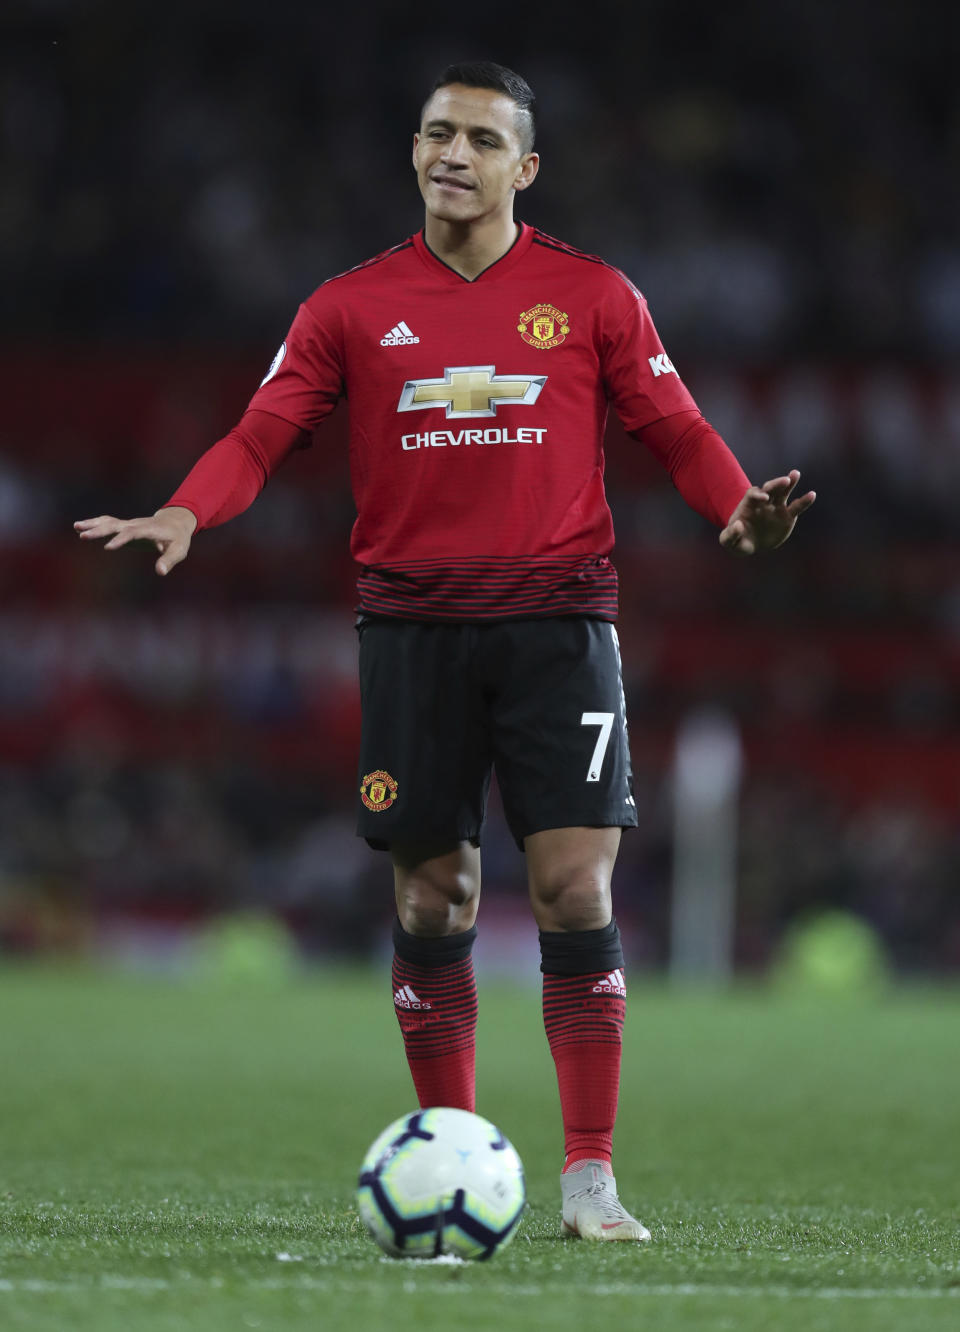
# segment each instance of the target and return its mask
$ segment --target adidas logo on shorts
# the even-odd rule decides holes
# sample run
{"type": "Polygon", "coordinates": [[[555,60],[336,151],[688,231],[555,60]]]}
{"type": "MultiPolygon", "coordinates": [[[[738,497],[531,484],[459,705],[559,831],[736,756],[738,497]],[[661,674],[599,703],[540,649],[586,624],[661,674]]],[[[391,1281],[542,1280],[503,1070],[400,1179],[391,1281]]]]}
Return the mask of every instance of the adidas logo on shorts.
{"type": "Polygon", "coordinates": [[[380,346],[394,346],[419,343],[419,337],[414,335],[406,323],[401,320],[380,340],[380,346]]]}
{"type": "Polygon", "coordinates": [[[620,997],[626,997],[625,977],[619,968],[610,973],[593,987],[592,992],[598,994],[616,995],[620,997]]]}
{"type": "Polygon", "coordinates": [[[433,1007],[428,1001],[420,1001],[409,985],[402,985],[395,993],[394,997],[395,1007],[407,1010],[429,1010],[433,1007]]]}

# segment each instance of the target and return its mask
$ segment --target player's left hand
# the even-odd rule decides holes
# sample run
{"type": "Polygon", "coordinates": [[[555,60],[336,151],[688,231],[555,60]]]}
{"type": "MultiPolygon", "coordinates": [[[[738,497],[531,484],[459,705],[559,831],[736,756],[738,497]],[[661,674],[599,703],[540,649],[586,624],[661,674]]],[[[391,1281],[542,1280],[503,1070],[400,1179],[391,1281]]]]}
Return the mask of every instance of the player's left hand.
{"type": "Polygon", "coordinates": [[[737,554],[748,555],[778,547],[784,543],[792,532],[797,520],[815,501],[816,494],[813,490],[790,502],[790,497],[800,477],[800,472],[795,469],[787,475],[767,481],[761,486],[751,486],[746,492],[719,536],[721,546],[737,554]]]}

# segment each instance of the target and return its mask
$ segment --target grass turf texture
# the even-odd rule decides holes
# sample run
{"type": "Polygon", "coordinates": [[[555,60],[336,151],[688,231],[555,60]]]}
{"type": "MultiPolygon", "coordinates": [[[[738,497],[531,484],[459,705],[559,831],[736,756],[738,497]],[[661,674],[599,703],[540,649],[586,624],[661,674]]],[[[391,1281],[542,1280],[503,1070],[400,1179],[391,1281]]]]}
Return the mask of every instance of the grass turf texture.
{"type": "Polygon", "coordinates": [[[537,992],[481,986],[479,1110],[504,1128],[526,1165],[530,1209],[512,1246],[486,1265],[411,1264],[384,1259],[358,1226],[353,1197],[356,1170],[366,1148],[387,1122],[414,1105],[384,973],[334,971],[291,984],[243,989],[76,973],[0,968],[0,1327],[101,1332],[243,1329],[474,1329],[609,1325],[611,1318],[660,1329],[935,1329],[960,1326],[960,1167],[958,1144],[960,995],[928,993],[893,994],[876,1002],[806,1005],[743,989],[720,999],[632,987],[616,1163],[622,1195],[654,1232],[652,1246],[594,1246],[558,1237],[559,1116],[553,1073],[541,1027],[537,992]]]}

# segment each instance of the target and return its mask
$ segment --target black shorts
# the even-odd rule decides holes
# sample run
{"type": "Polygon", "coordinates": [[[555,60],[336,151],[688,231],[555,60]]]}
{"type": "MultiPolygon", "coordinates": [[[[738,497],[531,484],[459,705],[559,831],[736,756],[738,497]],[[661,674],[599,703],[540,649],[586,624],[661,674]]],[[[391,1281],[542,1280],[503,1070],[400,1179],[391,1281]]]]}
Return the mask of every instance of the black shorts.
{"type": "Polygon", "coordinates": [[[636,826],[618,638],[613,624],[584,617],[456,624],[410,622],[384,618],[361,618],[359,623],[362,732],[358,787],[358,833],[375,846],[478,840],[485,813],[491,770],[495,767],[508,823],[520,849],[526,836],[546,829],[580,826],[636,826]]]}

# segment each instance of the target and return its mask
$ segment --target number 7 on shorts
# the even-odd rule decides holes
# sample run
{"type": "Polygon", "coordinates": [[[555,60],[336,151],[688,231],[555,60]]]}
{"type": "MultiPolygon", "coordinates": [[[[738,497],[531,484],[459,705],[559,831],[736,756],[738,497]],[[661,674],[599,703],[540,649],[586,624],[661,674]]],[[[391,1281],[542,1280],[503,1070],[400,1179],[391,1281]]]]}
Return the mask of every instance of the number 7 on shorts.
{"type": "Polygon", "coordinates": [[[596,726],[600,728],[596,744],[588,766],[586,782],[598,782],[614,719],[614,712],[583,712],[581,719],[581,726],[596,726]]]}

